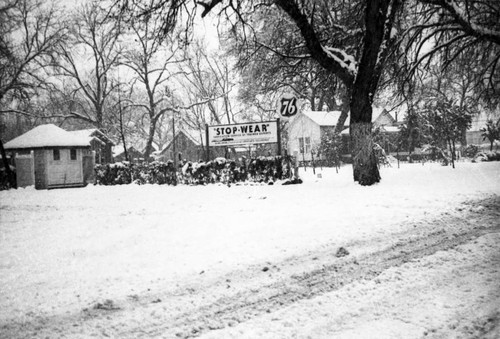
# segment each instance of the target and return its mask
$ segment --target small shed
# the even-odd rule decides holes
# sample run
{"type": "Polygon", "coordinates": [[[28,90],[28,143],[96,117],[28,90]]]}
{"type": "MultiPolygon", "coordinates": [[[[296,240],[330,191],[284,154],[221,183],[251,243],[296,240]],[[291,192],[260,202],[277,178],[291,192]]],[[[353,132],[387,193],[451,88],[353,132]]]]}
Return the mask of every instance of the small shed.
{"type": "Polygon", "coordinates": [[[52,124],[39,126],[6,143],[4,147],[6,151],[15,153],[15,163],[18,187],[24,187],[34,185],[36,189],[46,189],[62,187],[71,187],[84,186],[91,173],[87,173],[83,168],[93,168],[94,155],[90,148],[88,138],[83,138],[66,131],[52,124]]]}

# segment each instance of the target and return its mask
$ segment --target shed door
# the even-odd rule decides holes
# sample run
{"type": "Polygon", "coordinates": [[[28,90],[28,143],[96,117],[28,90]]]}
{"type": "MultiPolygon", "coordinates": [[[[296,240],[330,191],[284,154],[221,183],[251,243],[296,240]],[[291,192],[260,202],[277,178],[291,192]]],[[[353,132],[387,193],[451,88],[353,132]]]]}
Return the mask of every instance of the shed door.
{"type": "Polygon", "coordinates": [[[82,162],[81,150],[77,149],[59,149],[57,150],[51,150],[49,156],[49,161],[48,182],[49,186],[70,185],[83,183],[82,162]]]}

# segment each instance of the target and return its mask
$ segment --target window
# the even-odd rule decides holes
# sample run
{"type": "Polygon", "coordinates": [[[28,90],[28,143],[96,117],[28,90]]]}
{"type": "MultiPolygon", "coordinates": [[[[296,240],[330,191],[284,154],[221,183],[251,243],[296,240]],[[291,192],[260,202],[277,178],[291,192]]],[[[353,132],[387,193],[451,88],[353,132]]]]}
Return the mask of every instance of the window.
{"type": "Polygon", "coordinates": [[[60,150],[58,149],[54,149],[53,152],[53,160],[55,161],[59,161],[60,159],[60,150]]]}
{"type": "Polygon", "coordinates": [[[76,149],[70,149],[70,160],[77,160],[77,153],[76,149]]]}
{"type": "Polygon", "coordinates": [[[304,154],[304,153],[308,154],[311,150],[311,146],[310,137],[306,137],[304,138],[298,138],[299,140],[299,145],[300,153],[304,154]]]}

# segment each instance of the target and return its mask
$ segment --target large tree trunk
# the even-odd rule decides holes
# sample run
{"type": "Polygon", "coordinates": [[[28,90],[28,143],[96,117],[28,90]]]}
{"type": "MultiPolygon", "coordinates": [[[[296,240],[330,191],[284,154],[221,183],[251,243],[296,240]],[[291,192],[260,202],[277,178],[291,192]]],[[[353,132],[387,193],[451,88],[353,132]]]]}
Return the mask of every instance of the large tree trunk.
{"type": "Polygon", "coordinates": [[[152,146],[154,138],[155,130],[156,126],[156,122],[151,122],[149,129],[148,137],[146,147],[144,153],[144,160],[145,162],[149,162],[149,159],[152,152],[153,146],[152,146]]]}
{"type": "Polygon", "coordinates": [[[353,86],[350,106],[351,110],[350,131],[352,149],[353,169],[354,180],[363,185],[371,185],[379,182],[381,178],[378,168],[377,158],[374,153],[371,122],[373,97],[377,89],[379,79],[381,75],[384,60],[387,53],[388,33],[392,25],[394,12],[399,0],[372,0],[367,2],[365,14],[365,24],[366,30],[363,42],[363,49],[357,75],[353,86]]]}
{"type": "Polygon", "coordinates": [[[379,173],[377,159],[373,149],[372,124],[360,122],[361,123],[351,123],[350,126],[351,131],[350,132],[352,149],[353,171],[354,181],[356,181],[362,185],[371,185],[380,181],[381,178],[379,173]]]}

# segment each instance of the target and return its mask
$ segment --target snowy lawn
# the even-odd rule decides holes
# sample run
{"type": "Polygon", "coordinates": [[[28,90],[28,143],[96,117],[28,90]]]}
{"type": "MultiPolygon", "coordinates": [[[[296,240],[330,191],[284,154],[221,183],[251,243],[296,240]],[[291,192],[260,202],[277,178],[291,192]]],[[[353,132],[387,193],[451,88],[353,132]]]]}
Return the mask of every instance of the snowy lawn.
{"type": "Polygon", "coordinates": [[[362,187],[353,183],[351,167],[343,167],[338,174],[332,169],[316,169],[322,178],[313,175],[311,168],[300,172],[305,184],[284,186],[250,185],[233,186],[211,185],[202,187],[145,185],[107,186],[90,186],[83,188],[38,191],[31,188],[0,192],[0,325],[37,316],[57,316],[79,312],[107,299],[120,300],[129,296],[173,290],[198,279],[200,275],[215,277],[250,266],[275,262],[332,244],[340,246],[359,240],[390,237],[405,230],[409,221],[426,220],[443,213],[455,213],[465,201],[500,195],[500,163],[471,163],[459,162],[455,170],[435,164],[405,164],[399,169],[394,166],[381,169],[382,183],[371,187],[362,187]]]}

